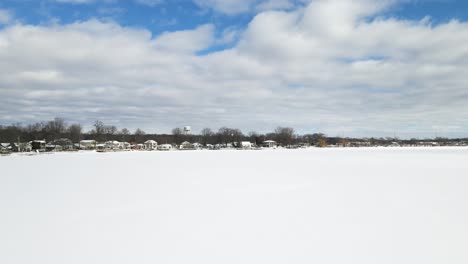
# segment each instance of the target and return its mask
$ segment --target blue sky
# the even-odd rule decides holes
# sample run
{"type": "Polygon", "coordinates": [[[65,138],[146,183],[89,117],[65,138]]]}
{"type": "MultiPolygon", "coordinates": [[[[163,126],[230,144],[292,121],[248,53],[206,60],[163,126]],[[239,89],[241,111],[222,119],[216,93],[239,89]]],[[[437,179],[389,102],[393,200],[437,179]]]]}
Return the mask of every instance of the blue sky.
{"type": "Polygon", "coordinates": [[[139,127],[152,132],[167,132],[177,126],[191,125],[196,131],[206,127],[216,129],[222,126],[240,127],[246,133],[250,130],[269,132],[279,125],[294,126],[300,134],[321,131],[330,135],[423,137],[438,136],[468,136],[468,118],[461,113],[468,111],[467,71],[468,1],[418,0],[243,0],[152,0],[2,0],[0,6],[0,124],[21,122],[25,124],[58,116],[90,127],[94,120],[100,119],[107,123],[132,129],[139,127]]]}
{"type": "MultiPolygon", "coordinates": [[[[46,23],[53,19],[60,23],[69,23],[79,20],[87,20],[91,18],[112,19],[123,25],[146,28],[156,34],[166,31],[171,31],[192,28],[199,24],[212,23],[220,30],[227,27],[245,27],[258,12],[252,11],[235,14],[226,14],[198,5],[190,0],[161,0],[159,4],[150,5],[128,0],[116,0],[106,1],[98,0],[82,3],[78,0],[77,3],[58,2],[53,0],[3,0],[0,4],[0,8],[13,11],[15,17],[24,23],[29,24],[46,23]]],[[[434,23],[442,23],[454,19],[465,21],[468,19],[468,2],[460,0],[408,0],[386,11],[384,15],[407,19],[418,20],[430,15],[434,23]]],[[[299,1],[292,1],[297,5],[304,5],[299,1]]]]}

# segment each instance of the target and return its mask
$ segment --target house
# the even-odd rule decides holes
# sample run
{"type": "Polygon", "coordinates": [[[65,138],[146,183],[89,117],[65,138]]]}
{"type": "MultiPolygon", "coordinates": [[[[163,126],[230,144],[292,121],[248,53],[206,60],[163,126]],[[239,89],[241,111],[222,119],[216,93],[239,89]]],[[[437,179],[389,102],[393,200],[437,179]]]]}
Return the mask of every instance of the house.
{"type": "Polygon", "coordinates": [[[96,151],[99,152],[106,152],[110,150],[108,149],[106,144],[97,144],[96,147],[96,151]]]}
{"type": "Polygon", "coordinates": [[[145,142],[144,141],[145,149],[150,151],[155,150],[157,149],[158,145],[156,141],[153,140],[149,140],[145,142]]]}
{"type": "Polygon", "coordinates": [[[65,138],[61,138],[53,141],[46,145],[46,149],[49,151],[69,151],[74,150],[74,146],[72,141],[69,139],[65,138]]]}
{"type": "Polygon", "coordinates": [[[0,154],[4,154],[9,153],[12,151],[12,148],[10,143],[0,143],[0,154]]]}
{"type": "Polygon", "coordinates": [[[31,152],[32,150],[32,146],[30,142],[25,142],[27,143],[15,143],[11,144],[12,151],[15,152],[31,152]]]}
{"type": "Polygon", "coordinates": [[[127,142],[121,142],[121,147],[123,150],[127,150],[131,149],[131,144],[127,142]]]}
{"type": "Polygon", "coordinates": [[[163,144],[161,145],[160,145],[156,148],[159,150],[164,151],[168,151],[173,149],[172,145],[168,144],[163,144]]]}
{"type": "Polygon", "coordinates": [[[45,151],[46,149],[46,145],[47,145],[45,140],[35,140],[31,142],[33,152],[34,151],[45,151]]]}
{"type": "Polygon", "coordinates": [[[252,143],[247,141],[242,141],[244,142],[240,142],[240,147],[243,149],[251,149],[252,147],[252,143]]]}
{"type": "Polygon", "coordinates": [[[268,148],[276,148],[277,146],[277,142],[272,140],[267,140],[263,142],[263,147],[268,148]]]}
{"type": "Polygon", "coordinates": [[[79,144],[79,148],[82,150],[92,150],[96,149],[96,144],[98,143],[94,140],[81,140],[79,144]]]}
{"type": "Polygon", "coordinates": [[[46,144],[46,148],[45,146],[46,151],[50,152],[63,151],[63,147],[61,145],[53,144],[55,143],[53,143],[46,144]]]}
{"type": "Polygon", "coordinates": [[[215,146],[211,144],[206,144],[206,148],[210,150],[216,149],[215,148],[215,146]]]}
{"type": "Polygon", "coordinates": [[[421,141],[423,142],[419,142],[418,145],[424,147],[435,147],[440,145],[436,142],[427,142],[421,141]]]}
{"type": "Polygon", "coordinates": [[[199,150],[203,149],[203,145],[200,143],[197,142],[192,144],[193,149],[199,150]]]}
{"type": "Polygon", "coordinates": [[[136,149],[139,150],[144,150],[145,146],[144,144],[136,144],[136,149]]]}
{"type": "Polygon", "coordinates": [[[110,150],[120,150],[122,145],[120,142],[116,141],[108,141],[104,143],[107,149],[110,150]]]}
{"type": "Polygon", "coordinates": [[[181,144],[179,147],[179,149],[184,150],[193,150],[194,148],[193,144],[189,143],[191,142],[186,141],[182,143],[181,144]]]}

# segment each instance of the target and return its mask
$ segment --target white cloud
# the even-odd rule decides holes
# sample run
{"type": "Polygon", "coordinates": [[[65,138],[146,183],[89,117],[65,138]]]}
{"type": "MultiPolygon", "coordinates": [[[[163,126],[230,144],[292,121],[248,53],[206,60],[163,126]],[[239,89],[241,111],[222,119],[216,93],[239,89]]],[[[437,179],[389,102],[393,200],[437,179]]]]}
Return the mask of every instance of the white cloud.
{"type": "Polygon", "coordinates": [[[0,25],[5,24],[6,24],[10,23],[13,18],[13,17],[10,11],[6,10],[0,9],[0,25]]]}
{"type": "MultiPolygon", "coordinates": [[[[174,126],[189,124],[197,128],[208,126],[214,128],[224,125],[267,131],[281,124],[294,126],[303,132],[313,132],[319,129],[332,135],[392,135],[409,136],[460,135],[467,132],[468,93],[466,89],[468,66],[468,23],[454,20],[444,24],[432,25],[428,19],[410,21],[393,18],[379,18],[379,14],[389,8],[391,3],[375,5],[366,0],[352,1],[316,0],[306,7],[290,11],[271,11],[259,13],[242,33],[234,31],[239,43],[231,49],[200,56],[195,54],[223,41],[215,38],[213,25],[203,25],[187,31],[167,32],[155,37],[147,30],[124,27],[117,24],[95,20],[66,25],[38,26],[15,24],[0,30],[0,123],[41,120],[59,116],[89,124],[97,118],[120,126],[141,127],[149,131],[168,131],[174,126]]],[[[230,34],[226,30],[226,40],[230,34]]]]}
{"type": "Polygon", "coordinates": [[[162,34],[155,39],[153,43],[154,47],[164,51],[181,52],[188,52],[193,53],[208,48],[213,44],[214,40],[213,33],[214,35],[214,29],[213,25],[208,24],[199,27],[193,30],[189,30],[173,32],[167,32],[162,34]]]}

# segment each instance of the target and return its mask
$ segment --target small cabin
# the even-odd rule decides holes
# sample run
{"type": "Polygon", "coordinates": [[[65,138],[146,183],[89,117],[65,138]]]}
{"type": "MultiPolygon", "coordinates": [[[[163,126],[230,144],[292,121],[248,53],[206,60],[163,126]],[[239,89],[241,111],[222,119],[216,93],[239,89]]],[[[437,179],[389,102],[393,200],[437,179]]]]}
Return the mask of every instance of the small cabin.
{"type": "Polygon", "coordinates": [[[277,142],[272,140],[267,140],[263,142],[263,147],[268,148],[276,148],[277,146],[277,142]]]}

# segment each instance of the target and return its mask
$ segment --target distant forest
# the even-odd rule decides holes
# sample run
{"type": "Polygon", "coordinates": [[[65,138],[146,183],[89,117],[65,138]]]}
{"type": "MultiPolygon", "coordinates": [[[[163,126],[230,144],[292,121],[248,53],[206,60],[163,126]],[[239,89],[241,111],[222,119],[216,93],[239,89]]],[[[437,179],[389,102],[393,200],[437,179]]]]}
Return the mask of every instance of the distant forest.
{"type": "Polygon", "coordinates": [[[149,140],[154,140],[161,144],[179,144],[185,141],[192,142],[197,142],[204,145],[209,144],[225,144],[244,141],[249,141],[260,146],[266,140],[275,140],[279,144],[284,146],[300,144],[308,144],[317,146],[334,145],[345,145],[351,142],[366,142],[372,145],[388,145],[394,142],[409,144],[416,144],[422,141],[435,141],[444,145],[444,143],[468,141],[468,139],[450,139],[446,138],[401,140],[397,138],[355,138],[329,137],[322,133],[315,133],[300,135],[295,133],[294,129],[290,127],[277,127],[273,132],[264,134],[252,131],[245,134],[239,129],[226,127],[222,127],[217,130],[213,130],[209,128],[203,128],[199,134],[185,134],[182,128],[174,128],[171,134],[158,134],[146,133],[141,129],[137,129],[132,132],[124,127],[120,129],[113,125],[108,125],[99,120],[95,122],[93,128],[89,131],[83,131],[82,125],[76,123],[68,124],[64,119],[56,118],[54,120],[39,122],[27,125],[16,124],[5,126],[0,125],[0,142],[6,143],[23,142],[27,142],[35,140],[45,140],[49,142],[59,139],[66,138],[76,143],[82,140],[95,140],[99,142],[115,141],[135,143],[139,144],[149,140]]]}

